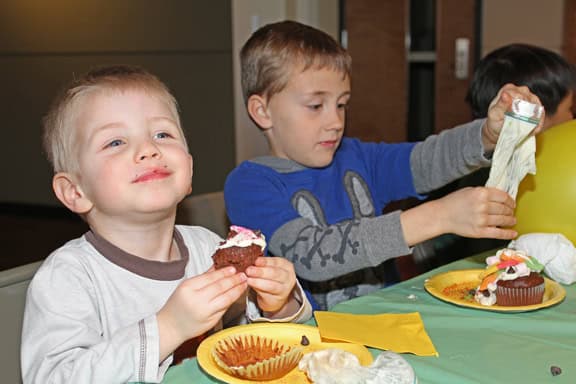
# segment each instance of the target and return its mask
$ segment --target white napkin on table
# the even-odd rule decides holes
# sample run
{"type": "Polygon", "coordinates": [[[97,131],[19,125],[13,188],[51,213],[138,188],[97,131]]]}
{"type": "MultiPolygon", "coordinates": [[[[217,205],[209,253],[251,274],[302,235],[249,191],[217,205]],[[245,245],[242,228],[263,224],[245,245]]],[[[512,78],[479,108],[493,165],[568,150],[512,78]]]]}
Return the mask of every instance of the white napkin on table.
{"type": "Polygon", "coordinates": [[[571,284],[576,282],[576,247],[563,235],[559,233],[529,233],[521,236],[509,243],[509,247],[524,251],[529,255],[535,257],[540,263],[544,265],[544,271],[549,277],[558,282],[565,284],[571,284]]]}
{"type": "Polygon", "coordinates": [[[315,384],[413,384],[418,382],[414,370],[406,360],[398,354],[388,351],[381,352],[370,366],[362,366],[355,354],[339,349],[330,348],[305,354],[299,362],[299,369],[305,372],[309,379],[315,384]]]}

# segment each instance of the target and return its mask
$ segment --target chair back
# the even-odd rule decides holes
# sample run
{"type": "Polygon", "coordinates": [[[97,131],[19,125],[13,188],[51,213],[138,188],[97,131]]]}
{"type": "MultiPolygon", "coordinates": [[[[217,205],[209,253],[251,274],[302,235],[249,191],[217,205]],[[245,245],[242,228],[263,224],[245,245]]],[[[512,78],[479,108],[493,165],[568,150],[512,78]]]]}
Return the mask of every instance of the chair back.
{"type": "Polygon", "coordinates": [[[0,308],[2,308],[0,335],[1,346],[0,351],[0,370],[2,377],[2,383],[11,384],[21,383],[20,356],[20,345],[22,325],[27,289],[30,281],[43,261],[36,262],[6,270],[0,271],[0,308]]]}
{"type": "Polygon", "coordinates": [[[177,224],[192,225],[196,225],[208,228],[222,237],[225,238],[228,232],[229,222],[226,214],[223,191],[217,191],[208,193],[190,196],[182,201],[179,206],[176,221],[177,224]]]}

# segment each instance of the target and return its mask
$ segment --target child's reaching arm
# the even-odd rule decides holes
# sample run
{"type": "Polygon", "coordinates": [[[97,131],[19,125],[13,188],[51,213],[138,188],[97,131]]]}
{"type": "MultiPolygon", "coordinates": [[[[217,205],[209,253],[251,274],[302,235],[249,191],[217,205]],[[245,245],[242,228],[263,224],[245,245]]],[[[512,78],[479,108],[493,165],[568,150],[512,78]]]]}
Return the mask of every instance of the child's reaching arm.
{"type": "MultiPolygon", "coordinates": [[[[506,192],[493,188],[478,187],[461,189],[440,199],[419,205],[402,213],[401,218],[404,237],[410,246],[445,233],[451,233],[473,238],[512,239],[518,235],[514,230],[503,228],[514,225],[516,221],[514,215],[515,202],[506,192]]],[[[504,122],[505,114],[510,108],[513,99],[518,98],[540,105],[539,99],[525,86],[519,87],[512,84],[506,84],[500,90],[490,105],[487,118],[483,123],[481,133],[483,151],[487,153],[494,150],[504,122]]],[[[429,159],[427,152],[453,153],[456,146],[453,139],[450,151],[450,139],[439,145],[429,145],[425,142],[415,147],[412,158],[414,167],[416,189],[421,192],[439,187],[438,180],[432,177],[438,172],[431,172],[425,161],[414,161],[414,159],[429,159]]],[[[541,131],[543,119],[542,118],[534,133],[541,131]]],[[[440,141],[437,136],[430,139],[440,141]]],[[[445,168],[451,168],[447,163],[445,168]]]]}
{"type": "Polygon", "coordinates": [[[442,234],[451,233],[473,238],[514,239],[518,234],[513,230],[504,228],[515,224],[514,212],[515,202],[508,194],[495,188],[479,187],[461,189],[449,194],[442,198],[428,202],[402,212],[401,217],[402,226],[405,240],[411,246],[442,234]]]}
{"type": "MultiPolygon", "coordinates": [[[[480,119],[456,128],[444,130],[439,135],[431,135],[423,141],[415,145],[410,158],[410,165],[413,176],[415,189],[420,193],[427,193],[443,186],[482,167],[490,166],[490,160],[486,155],[490,154],[494,149],[504,122],[505,113],[510,107],[514,98],[520,98],[540,105],[538,98],[525,87],[518,87],[508,83],[500,91],[491,104],[487,119],[480,119]]],[[[534,133],[538,133],[541,129],[543,118],[536,128],[534,133]]]]}
{"type": "MultiPolygon", "coordinates": [[[[418,195],[409,170],[422,168],[421,174],[435,173],[424,181],[431,183],[445,183],[490,163],[483,155],[481,137],[481,128],[483,121],[479,120],[465,126],[448,131],[415,146],[403,144],[396,145],[360,144],[356,153],[370,153],[362,164],[368,164],[377,174],[370,176],[367,171],[364,177],[377,179],[380,183],[371,188],[367,187],[359,177],[352,177],[346,182],[339,177],[323,179],[317,182],[329,189],[342,190],[347,186],[346,199],[352,200],[353,213],[350,218],[327,224],[326,216],[335,202],[320,202],[316,195],[306,192],[307,186],[302,187],[302,193],[294,193],[294,188],[289,188],[287,178],[298,177],[299,172],[287,174],[281,169],[246,162],[228,177],[225,189],[227,210],[231,221],[244,226],[260,228],[267,235],[270,254],[283,256],[292,262],[299,278],[311,281],[325,281],[365,268],[378,266],[388,259],[409,254],[411,251],[404,238],[399,211],[379,216],[379,200],[389,201],[418,195]],[[429,165],[433,162],[445,162],[451,165],[450,171],[430,172],[429,165]],[[465,153],[456,158],[446,150],[473,141],[462,148],[465,153]],[[401,164],[399,170],[390,171],[391,164],[401,164]],[[387,190],[387,197],[382,197],[382,190],[387,190]]],[[[306,177],[314,178],[313,171],[306,177]]]]}
{"type": "MultiPolygon", "coordinates": [[[[258,226],[269,236],[268,243],[270,253],[284,256],[293,263],[298,277],[311,281],[326,281],[365,268],[378,266],[388,259],[411,253],[410,244],[405,240],[399,211],[381,215],[369,206],[370,188],[349,188],[348,197],[357,194],[352,217],[332,224],[327,223],[320,203],[313,194],[300,193],[295,195],[284,187],[286,182],[282,173],[258,165],[246,164],[230,175],[224,194],[234,197],[226,202],[231,221],[247,226],[258,226]],[[296,202],[293,196],[300,196],[296,202]],[[301,207],[295,213],[295,206],[301,207]]],[[[397,155],[381,159],[378,155],[367,157],[369,165],[376,163],[373,168],[389,168],[392,163],[407,164],[395,174],[379,174],[374,177],[381,181],[374,189],[373,202],[377,205],[377,199],[381,199],[381,191],[392,186],[401,192],[392,192],[398,198],[417,196],[417,192],[427,192],[490,163],[484,155],[481,138],[482,120],[478,120],[460,127],[445,131],[411,147],[387,145],[388,151],[397,155]],[[412,176],[414,187],[400,187],[412,184],[412,176]],[[455,154],[454,148],[459,149],[455,154]],[[398,180],[398,173],[402,180],[398,180]]],[[[323,181],[327,185],[342,182],[339,178],[323,181]]],[[[347,185],[364,185],[360,182],[350,181],[347,185]]],[[[344,189],[343,185],[335,184],[331,188],[344,189]]],[[[371,146],[370,150],[377,154],[378,148],[371,146]]],[[[331,210],[328,203],[326,210],[331,210]]]]}
{"type": "MultiPolygon", "coordinates": [[[[293,262],[297,274],[300,278],[311,281],[326,281],[361,269],[377,266],[388,259],[410,253],[410,246],[441,234],[451,232],[476,237],[510,238],[511,232],[496,227],[510,222],[510,214],[504,213],[505,218],[494,223],[482,223],[488,213],[480,211],[472,212],[473,206],[464,206],[463,219],[458,211],[438,222],[434,208],[461,206],[462,199],[471,203],[492,201],[497,191],[479,193],[472,191],[404,213],[398,212],[382,215],[376,209],[379,203],[410,197],[433,190],[489,164],[490,160],[484,155],[494,149],[489,138],[498,134],[503,122],[504,113],[514,97],[521,97],[533,102],[538,102],[525,88],[508,85],[505,94],[495,102],[489,120],[478,120],[427,138],[424,142],[416,144],[407,156],[406,147],[383,144],[388,157],[366,156],[367,162],[355,164],[366,165],[365,180],[355,179],[349,182],[339,173],[336,178],[325,177],[321,180],[313,179],[327,174],[314,170],[291,170],[292,165],[278,158],[275,163],[261,164],[248,162],[242,165],[229,176],[225,188],[227,211],[232,222],[249,227],[260,227],[267,236],[270,253],[282,256],[293,262]],[[353,211],[348,217],[332,223],[327,222],[326,217],[333,206],[341,214],[347,207],[346,197],[350,199],[353,211]],[[317,188],[320,183],[325,183],[319,197],[306,189],[317,188]],[[337,192],[343,187],[348,188],[345,198],[337,192]],[[467,218],[466,227],[451,224],[460,223],[467,218]],[[383,169],[400,169],[394,172],[380,171],[383,169]],[[366,187],[366,183],[372,183],[372,187],[366,187]]],[[[362,146],[360,152],[372,151],[374,147],[362,146]]],[[[497,196],[495,201],[505,203],[506,199],[497,196]]],[[[337,167],[347,167],[343,160],[337,167]]],[[[332,174],[336,174],[335,167],[329,169],[332,174]]]]}

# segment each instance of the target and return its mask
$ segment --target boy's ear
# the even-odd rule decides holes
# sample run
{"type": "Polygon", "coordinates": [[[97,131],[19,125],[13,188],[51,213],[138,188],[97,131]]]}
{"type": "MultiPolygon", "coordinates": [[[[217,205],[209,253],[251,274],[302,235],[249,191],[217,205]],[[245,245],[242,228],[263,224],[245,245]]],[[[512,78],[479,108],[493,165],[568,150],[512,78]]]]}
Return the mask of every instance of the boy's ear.
{"type": "Polygon", "coordinates": [[[272,122],[269,115],[267,108],[267,100],[263,97],[259,95],[253,95],[249,97],[247,104],[247,110],[249,114],[252,119],[260,128],[264,129],[268,129],[272,127],[272,122]]]}
{"type": "Polygon", "coordinates": [[[187,195],[190,195],[192,192],[192,186],[193,168],[194,161],[192,154],[189,154],[190,170],[191,174],[191,178],[189,188],[187,192],[187,195]]]}
{"type": "Polygon", "coordinates": [[[81,188],[75,180],[73,176],[68,173],[61,172],[54,175],[52,184],[53,189],[57,197],[67,208],[76,213],[81,214],[87,213],[93,206],[92,202],[86,197],[81,188]]]}

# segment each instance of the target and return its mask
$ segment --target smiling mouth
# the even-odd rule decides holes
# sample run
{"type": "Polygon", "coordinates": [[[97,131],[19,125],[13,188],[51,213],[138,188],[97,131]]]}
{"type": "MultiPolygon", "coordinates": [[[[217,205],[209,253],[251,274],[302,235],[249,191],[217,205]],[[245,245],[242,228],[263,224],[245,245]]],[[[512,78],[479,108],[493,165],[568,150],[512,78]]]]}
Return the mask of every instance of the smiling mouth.
{"type": "Polygon", "coordinates": [[[169,176],[170,176],[171,173],[165,169],[156,169],[148,171],[147,171],[137,176],[133,181],[133,183],[138,183],[151,181],[163,179],[169,176]]]}

